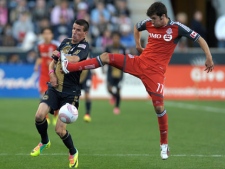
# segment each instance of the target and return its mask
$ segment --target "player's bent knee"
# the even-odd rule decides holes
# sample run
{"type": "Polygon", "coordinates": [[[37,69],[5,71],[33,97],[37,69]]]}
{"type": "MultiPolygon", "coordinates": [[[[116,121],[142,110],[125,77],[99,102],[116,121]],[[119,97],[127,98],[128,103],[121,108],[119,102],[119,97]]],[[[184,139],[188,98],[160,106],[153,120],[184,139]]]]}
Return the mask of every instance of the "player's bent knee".
{"type": "Polygon", "coordinates": [[[66,133],[66,124],[65,124],[62,122],[58,120],[56,126],[55,127],[55,131],[57,135],[60,135],[58,136],[62,138],[66,133]]]}
{"type": "Polygon", "coordinates": [[[154,106],[155,111],[157,114],[161,114],[164,110],[164,106],[154,106]]]}

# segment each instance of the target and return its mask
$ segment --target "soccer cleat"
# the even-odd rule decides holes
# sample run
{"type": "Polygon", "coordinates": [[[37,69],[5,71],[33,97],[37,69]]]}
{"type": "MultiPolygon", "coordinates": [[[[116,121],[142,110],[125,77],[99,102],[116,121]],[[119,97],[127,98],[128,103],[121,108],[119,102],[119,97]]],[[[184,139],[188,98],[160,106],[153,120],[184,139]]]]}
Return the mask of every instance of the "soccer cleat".
{"type": "Polygon", "coordinates": [[[91,118],[89,114],[85,114],[84,118],[83,118],[85,122],[91,122],[91,118]]]}
{"type": "Polygon", "coordinates": [[[113,110],[114,114],[118,115],[119,113],[120,115],[120,109],[117,107],[116,106],[113,110]]]}
{"type": "Polygon", "coordinates": [[[164,160],[168,159],[169,155],[169,149],[168,144],[162,144],[161,146],[160,144],[161,152],[160,153],[162,160],[164,160]]]}
{"type": "Polygon", "coordinates": [[[75,151],[77,152],[73,155],[70,155],[69,153],[69,168],[78,168],[78,150],[75,151]]]}
{"type": "Polygon", "coordinates": [[[48,125],[51,123],[49,118],[46,118],[48,125]]]}
{"type": "Polygon", "coordinates": [[[41,153],[44,149],[48,149],[51,145],[51,144],[50,140],[47,144],[42,144],[41,142],[34,148],[30,154],[31,156],[35,157],[41,154],[41,153]]]}
{"type": "Polygon", "coordinates": [[[52,124],[55,126],[57,122],[58,116],[59,115],[54,116],[56,115],[53,116],[52,124]]]}

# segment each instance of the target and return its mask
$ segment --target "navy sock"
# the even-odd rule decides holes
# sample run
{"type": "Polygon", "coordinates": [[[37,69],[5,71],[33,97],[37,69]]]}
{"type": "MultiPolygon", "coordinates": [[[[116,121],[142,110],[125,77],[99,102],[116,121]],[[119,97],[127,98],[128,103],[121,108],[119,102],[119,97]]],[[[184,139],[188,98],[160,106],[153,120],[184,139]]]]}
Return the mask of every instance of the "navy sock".
{"type": "Polygon", "coordinates": [[[43,144],[47,144],[49,142],[48,133],[47,135],[48,124],[46,118],[43,120],[44,121],[38,122],[36,120],[35,124],[38,131],[41,137],[41,141],[43,144]]]}
{"type": "Polygon", "coordinates": [[[74,146],[72,138],[68,131],[66,131],[66,134],[62,137],[61,138],[66,147],[69,149],[70,155],[74,155],[76,152],[76,150],[74,146]]]}

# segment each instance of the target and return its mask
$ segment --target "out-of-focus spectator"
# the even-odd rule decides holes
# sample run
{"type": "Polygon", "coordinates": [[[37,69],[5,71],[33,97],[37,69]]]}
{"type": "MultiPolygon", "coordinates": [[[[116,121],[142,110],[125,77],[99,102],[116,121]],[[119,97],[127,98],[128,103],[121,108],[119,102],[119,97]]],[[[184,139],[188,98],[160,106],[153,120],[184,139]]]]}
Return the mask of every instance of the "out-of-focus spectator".
{"type": "Polygon", "coordinates": [[[128,26],[132,27],[132,23],[131,18],[126,15],[127,14],[123,12],[118,15],[117,24],[121,27],[123,25],[130,25],[128,26]]]}
{"type": "Polygon", "coordinates": [[[112,42],[111,33],[111,31],[107,29],[107,30],[104,31],[103,36],[98,36],[100,37],[96,38],[95,46],[98,50],[105,51],[106,47],[112,44],[113,40],[112,42]]]}
{"type": "Polygon", "coordinates": [[[4,28],[3,33],[1,37],[1,46],[8,46],[8,47],[12,46],[16,46],[16,43],[14,38],[13,37],[12,26],[11,24],[7,24],[4,28]]]}
{"type": "Polygon", "coordinates": [[[30,31],[26,33],[23,42],[22,40],[21,48],[24,50],[29,50],[33,48],[34,48],[34,46],[37,40],[37,36],[36,35],[33,31],[30,31]]]}
{"type": "Polygon", "coordinates": [[[11,64],[18,64],[22,63],[22,62],[19,55],[14,53],[10,55],[8,59],[8,63],[11,64]]]}
{"type": "Polygon", "coordinates": [[[5,25],[8,23],[8,10],[6,4],[6,0],[0,0],[0,32],[1,34],[3,30],[5,25]]]}
{"type": "Polygon", "coordinates": [[[90,22],[90,17],[88,13],[88,5],[84,2],[80,2],[79,4],[78,2],[77,8],[76,19],[84,19],[89,22],[90,22]]]}
{"type": "Polygon", "coordinates": [[[50,19],[49,14],[50,16],[50,14],[47,8],[48,7],[45,0],[36,0],[35,6],[33,10],[32,11],[32,19],[34,22],[34,23],[38,22],[44,18],[46,18],[50,19]]]}
{"type": "Polygon", "coordinates": [[[91,20],[92,24],[97,25],[101,23],[102,22],[109,22],[110,16],[110,12],[105,8],[105,4],[101,1],[99,1],[98,3],[97,1],[96,8],[94,8],[91,12],[91,20]]]}
{"type": "Polygon", "coordinates": [[[63,17],[69,25],[71,25],[74,19],[74,11],[70,8],[67,0],[61,0],[59,5],[57,5],[52,9],[51,14],[51,23],[52,25],[56,25],[60,23],[60,18],[63,17]]]}
{"type": "MultiPolygon", "coordinates": [[[[205,40],[206,38],[206,28],[203,26],[202,21],[202,12],[197,10],[194,14],[193,17],[192,21],[191,22],[191,29],[192,29],[200,34],[202,38],[203,37],[205,40]]],[[[198,43],[193,43],[193,46],[196,47],[200,47],[198,43]]]]}
{"type": "Polygon", "coordinates": [[[28,12],[29,10],[27,3],[27,0],[17,0],[14,8],[10,9],[10,13],[9,14],[10,18],[10,22],[13,23],[17,20],[21,13],[28,12]]]}
{"type": "MultiPolygon", "coordinates": [[[[188,49],[188,39],[186,37],[182,37],[178,43],[178,45],[177,45],[175,50],[181,51],[182,52],[186,52],[188,49]]],[[[181,23],[182,24],[187,25],[188,19],[188,18],[187,14],[183,12],[179,12],[176,16],[176,21],[181,23]]]]}
{"type": "Polygon", "coordinates": [[[34,26],[31,20],[30,15],[28,12],[22,12],[20,15],[18,20],[13,23],[13,27],[12,28],[13,32],[13,36],[16,40],[17,41],[17,45],[20,46],[22,43],[25,37],[28,32],[34,32],[34,26]]]}
{"type": "Polygon", "coordinates": [[[38,23],[35,27],[35,32],[37,35],[38,37],[41,33],[41,31],[43,28],[50,27],[51,26],[50,21],[48,18],[43,18],[39,21],[38,22],[38,23]]]}
{"type": "Polygon", "coordinates": [[[117,12],[115,13],[121,14],[122,13],[129,17],[130,17],[130,11],[127,4],[127,0],[116,0],[115,3],[116,8],[117,12]]]}
{"type": "Polygon", "coordinates": [[[4,55],[0,55],[0,65],[2,63],[6,63],[7,61],[7,57],[4,55]]]}
{"type": "Polygon", "coordinates": [[[130,48],[135,48],[135,41],[133,33],[131,30],[131,26],[126,24],[122,25],[121,25],[120,29],[121,35],[121,44],[125,47],[130,49],[131,50],[130,48]]]}
{"type": "Polygon", "coordinates": [[[62,16],[60,16],[60,22],[57,24],[53,26],[53,33],[56,40],[60,41],[60,37],[68,38],[71,34],[70,26],[71,27],[67,22],[66,19],[62,16]]]}
{"type": "Polygon", "coordinates": [[[30,64],[34,64],[36,62],[37,56],[37,52],[34,51],[36,50],[30,50],[27,54],[26,58],[25,63],[30,64]]]}
{"type": "Polygon", "coordinates": [[[215,27],[215,34],[218,41],[218,47],[221,48],[225,48],[225,15],[223,15],[219,17],[216,22],[215,27]]]}

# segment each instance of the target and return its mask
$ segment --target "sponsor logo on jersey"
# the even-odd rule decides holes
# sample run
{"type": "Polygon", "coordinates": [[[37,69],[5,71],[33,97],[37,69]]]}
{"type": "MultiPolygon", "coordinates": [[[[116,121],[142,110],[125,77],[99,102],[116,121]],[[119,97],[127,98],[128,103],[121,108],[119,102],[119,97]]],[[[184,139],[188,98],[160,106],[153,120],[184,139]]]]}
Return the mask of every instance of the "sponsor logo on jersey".
{"type": "Polygon", "coordinates": [[[197,34],[195,31],[191,31],[193,32],[189,35],[193,38],[194,38],[198,35],[197,34]]]}
{"type": "Polygon", "coordinates": [[[84,44],[79,44],[78,47],[85,49],[86,47],[86,45],[84,44]]]}
{"type": "Polygon", "coordinates": [[[172,35],[166,34],[163,36],[163,39],[166,41],[171,41],[172,39],[172,35]]]}
{"type": "Polygon", "coordinates": [[[149,37],[157,39],[159,39],[163,36],[160,34],[159,34],[149,33],[149,37]]]}

